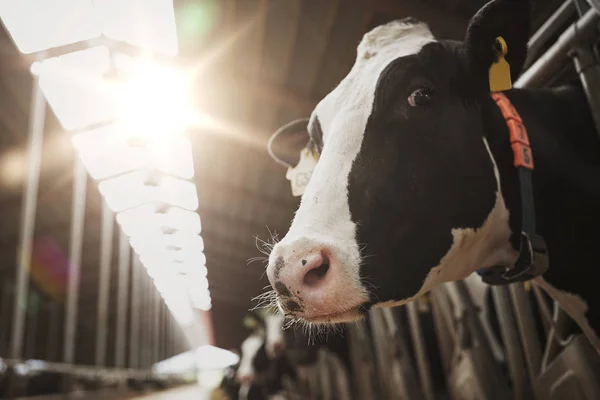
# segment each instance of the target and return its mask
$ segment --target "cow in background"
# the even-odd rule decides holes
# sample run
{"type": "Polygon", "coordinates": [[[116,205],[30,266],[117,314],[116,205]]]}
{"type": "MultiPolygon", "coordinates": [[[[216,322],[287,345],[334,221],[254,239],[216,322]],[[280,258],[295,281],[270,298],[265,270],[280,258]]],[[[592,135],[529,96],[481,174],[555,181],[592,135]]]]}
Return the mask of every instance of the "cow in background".
{"type": "MultiPolygon", "coordinates": [[[[489,70],[499,58],[498,36],[508,44],[506,58],[513,81],[517,78],[526,59],[533,1],[522,0],[494,0],[485,5],[470,21],[464,43],[435,38],[425,23],[409,18],[384,24],[367,33],[359,45],[355,64],[341,83],[318,104],[304,128],[290,126],[283,133],[294,143],[309,143],[305,156],[320,154],[288,233],[271,251],[267,273],[284,315],[316,325],[349,322],[362,318],[372,306],[388,307],[405,304],[445,282],[463,279],[476,271],[497,267],[512,268],[525,246],[521,247],[521,191],[506,119],[490,95],[489,70]]],[[[600,237],[600,143],[582,86],[574,84],[551,89],[509,90],[504,93],[518,111],[528,132],[535,165],[532,186],[538,233],[546,240],[550,259],[549,271],[533,281],[542,287],[572,316],[599,351],[600,341],[592,328],[600,329],[600,307],[596,281],[587,277],[597,262],[600,237]]],[[[300,153],[302,146],[277,158],[300,153]]]]}

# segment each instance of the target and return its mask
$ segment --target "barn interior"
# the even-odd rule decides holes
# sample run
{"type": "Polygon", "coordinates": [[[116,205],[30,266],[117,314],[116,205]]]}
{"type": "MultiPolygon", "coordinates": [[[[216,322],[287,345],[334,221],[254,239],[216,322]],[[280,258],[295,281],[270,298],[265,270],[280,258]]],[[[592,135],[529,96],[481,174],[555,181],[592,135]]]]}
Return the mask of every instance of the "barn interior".
{"type": "MultiPolygon", "coordinates": [[[[411,16],[427,22],[436,37],[462,40],[469,20],[488,0],[219,0],[127,1],[118,15],[124,33],[68,39],[69,29],[82,31],[90,21],[81,20],[81,3],[89,3],[92,9],[110,1],[61,1],[51,6],[41,1],[30,0],[18,2],[6,1],[0,4],[0,155],[0,355],[8,364],[40,359],[53,365],[92,367],[119,374],[123,368],[151,371],[153,364],[206,345],[236,350],[249,334],[243,318],[260,303],[257,297],[271,288],[265,273],[265,247],[287,232],[301,198],[292,195],[285,168],[274,162],[267,152],[267,141],[276,130],[291,121],[308,117],[318,102],[342,80],[355,62],[357,44],[365,33],[386,22],[411,16]],[[73,102],[54,103],[42,86],[44,60],[104,45],[112,52],[135,56],[152,54],[153,61],[171,64],[188,73],[187,87],[194,112],[202,118],[185,128],[193,161],[193,177],[187,179],[195,185],[198,206],[192,210],[200,217],[209,295],[201,306],[193,305],[183,318],[167,304],[134,250],[124,249],[120,223],[107,207],[97,179],[87,169],[82,180],[80,154],[72,137],[103,125],[70,128],[62,112],[74,121],[98,106],[82,83],[78,109],[72,116],[60,106],[72,107],[73,102]],[[117,39],[129,30],[160,46],[174,45],[175,52],[141,49],[135,42],[117,39]],[[35,123],[42,134],[39,144],[39,177],[32,175],[35,123]],[[130,352],[136,330],[142,343],[135,363],[130,352]],[[57,31],[62,31],[63,44],[43,38],[57,31]],[[98,364],[98,336],[103,332],[102,363],[98,364]],[[32,180],[40,182],[37,193],[30,194],[32,180]],[[152,343],[157,353],[146,352],[143,343],[152,343]],[[139,294],[138,303],[131,299],[132,293],[139,294]],[[34,46],[25,49],[27,39],[34,46]],[[22,27],[14,24],[21,17],[22,27]]],[[[570,10],[555,26],[528,61],[528,67],[555,44],[565,30],[587,12],[594,12],[597,1],[549,0],[535,3],[532,32],[536,32],[562,8],[570,10]]],[[[571,61],[553,73],[548,85],[578,78],[571,61]]],[[[343,346],[351,346],[343,336],[318,338],[343,346]]],[[[161,96],[160,87],[147,85],[147,96],[161,96]]],[[[6,384],[25,397],[35,392],[6,384]]],[[[343,357],[350,364],[354,356],[347,348],[343,357]]],[[[0,398],[19,398],[5,395],[1,387],[0,398]]]]}

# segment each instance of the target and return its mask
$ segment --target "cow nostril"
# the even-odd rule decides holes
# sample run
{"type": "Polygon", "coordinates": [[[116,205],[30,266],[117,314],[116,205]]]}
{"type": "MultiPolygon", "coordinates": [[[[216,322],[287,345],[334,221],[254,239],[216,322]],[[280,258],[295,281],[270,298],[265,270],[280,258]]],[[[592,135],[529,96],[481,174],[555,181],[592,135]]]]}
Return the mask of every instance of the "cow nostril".
{"type": "Polygon", "coordinates": [[[304,284],[309,287],[317,284],[327,273],[329,269],[329,260],[323,255],[323,261],[320,266],[311,270],[307,272],[304,278],[304,284]]]}

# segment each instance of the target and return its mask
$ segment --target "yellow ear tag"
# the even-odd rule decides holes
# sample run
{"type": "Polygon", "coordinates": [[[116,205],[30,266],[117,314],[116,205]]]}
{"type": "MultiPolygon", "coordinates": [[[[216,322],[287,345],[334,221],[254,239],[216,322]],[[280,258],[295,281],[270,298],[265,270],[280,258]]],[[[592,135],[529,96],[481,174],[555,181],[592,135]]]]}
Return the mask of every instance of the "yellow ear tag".
{"type": "Polygon", "coordinates": [[[499,92],[511,89],[512,87],[512,83],[510,71],[510,66],[506,60],[505,57],[508,51],[507,45],[504,39],[500,36],[496,38],[496,43],[499,44],[501,49],[498,55],[498,59],[490,68],[489,72],[490,92],[499,92]]]}

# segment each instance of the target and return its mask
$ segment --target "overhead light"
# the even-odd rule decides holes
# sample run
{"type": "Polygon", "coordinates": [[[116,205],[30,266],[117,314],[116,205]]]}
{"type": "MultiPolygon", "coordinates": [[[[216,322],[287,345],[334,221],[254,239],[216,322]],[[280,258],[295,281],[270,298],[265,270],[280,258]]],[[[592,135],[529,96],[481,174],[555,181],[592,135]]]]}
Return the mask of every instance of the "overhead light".
{"type": "Polygon", "coordinates": [[[88,131],[77,134],[72,137],[73,143],[80,155],[84,164],[93,178],[99,180],[138,169],[151,168],[186,179],[191,179],[194,175],[194,169],[191,144],[187,138],[179,136],[160,142],[146,141],[129,135],[122,124],[110,124],[88,131]]]}
{"type": "Polygon", "coordinates": [[[145,204],[163,203],[192,211],[196,210],[198,206],[198,202],[196,188],[193,183],[172,177],[154,175],[146,171],[137,171],[103,181],[99,185],[100,191],[106,200],[109,207],[115,212],[119,212],[145,204]]]}
{"type": "Polygon", "coordinates": [[[174,207],[163,208],[154,204],[149,204],[130,209],[117,214],[117,220],[126,235],[131,236],[147,234],[149,232],[159,232],[171,229],[176,230],[190,234],[199,234],[201,231],[201,223],[199,215],[197,213],[174,207]]]}
{"type": "Polygon", "coordinates": [[[155,249],[157,250],[150,253],[145,253],[140,255],[140,258],[143,264],[146,268],[161,268],[173,264],[172,266],[179,265],[176,269],[186,270],[191,269],[198,274],[206,274],[206,256],[201,251],[193,250],[189,251],[162,249],[155,249]]]}
{"type": "Polygon", "coordinates": [[[115,119],[119,113],[119,104],[115,100],[115,93],[104,81],[103,77],[110,69],[110,52],[106,46],[97,46],[88,49],[74,52],[58,57],[51,58],[41,62],[37,68],[40,88],[63,127],[67,130],[75,130],[115,119]]]}
{"type": "Polygon", "coordinates": [[[2,0],[0,4],[0,17],[20,51],[26,54],[96,38],[103,34],[109,38],[168,55],[176,55],[178,47],[175,18],[172,0],[56,0],[52,1],[42,0],[2,0]]]}
{"type": "Polygon", "coordinates": [[[74,43],[98,37],[101,33],[101,21],[91,0],[2,0],[0,4],[0,17],[16,45],[21,52],[27,54],[74,43]]]}
{"type": "Polygon", "coordinates": [[[202,237],[198,235],[192,235],[177,231],[171,234],[166,234],[158,232],[148,232],[146,235],[132,236],[130,242],[135,251],[140,255],[153,254],[164,249],[185,252],[201,252],[204,248],[204,243],[202,237]]]}
{"type": "Polygon", "coordinates": [[[177,55],[178,48],[174,9],[172,0],[93,0],[103,20],[102,30],[104,35],[112,39],[126,42],[132,45],[169,55],[177,55]]]}

